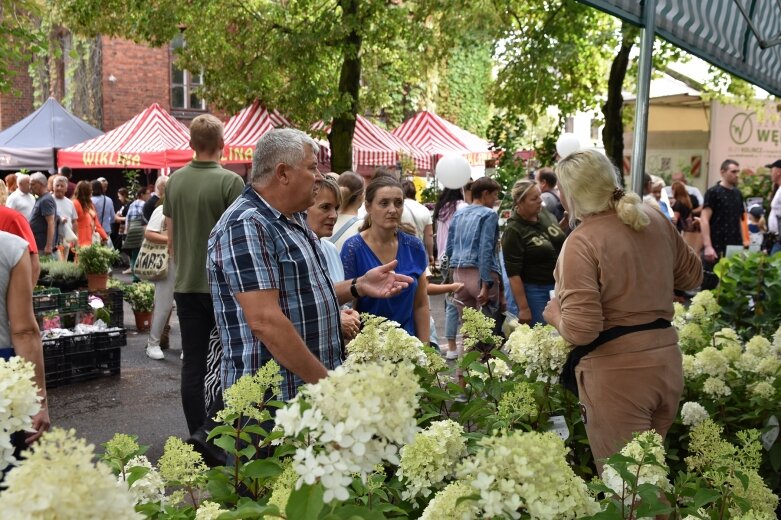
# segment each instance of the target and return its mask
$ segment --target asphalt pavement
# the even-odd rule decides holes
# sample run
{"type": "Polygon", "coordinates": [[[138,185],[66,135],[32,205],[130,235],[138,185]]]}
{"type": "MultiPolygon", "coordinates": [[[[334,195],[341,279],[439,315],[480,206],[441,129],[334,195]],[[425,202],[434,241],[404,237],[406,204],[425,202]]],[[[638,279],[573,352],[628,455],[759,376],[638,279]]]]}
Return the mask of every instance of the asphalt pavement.
{"type": "MultiPolygon", "coordinates": [[[[175,311],[171,319],[170,348],[164,351],[166,358],[156,362],[145,355],[147,333],[137,333],[133,313],[126,302],[124,308],[124,320],[127,331],[127,346],[122,348],[121,365],[121,374],[48,389],[50,415],[53,426],[76,429],[77,434],[95,445],[98,452],[103,452],[100,446],[118,432],[137,435],[139,443],[150,446],[147,456],[154,462],[161,454],[164,443],[169,436],[177,436],[183,439],[187,438],[188,433],[180,399],[181,343],[180,327],[175,311]]],[[[431,308],[440,336],[444,331],[444,296],[431,297],[431,308]]]]}

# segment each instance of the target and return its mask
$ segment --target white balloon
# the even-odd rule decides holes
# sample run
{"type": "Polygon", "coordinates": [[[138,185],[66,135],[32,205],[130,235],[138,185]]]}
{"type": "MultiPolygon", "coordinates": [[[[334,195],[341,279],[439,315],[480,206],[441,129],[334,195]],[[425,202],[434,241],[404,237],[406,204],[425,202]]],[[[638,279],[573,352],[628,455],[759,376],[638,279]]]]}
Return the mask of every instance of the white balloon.
{"type": "Polygon", "coordinates": [[[572,133],[562,133],[556,143],[556,150],[561,159],[565,158],[571,154],[581,150],[581,145],[577,136],[572,133]]]}
{"type": "Polygon", "coordinates": [[[459,155],[446,155],[437,162],[436,169],[436,177],[446,188],[453,189],[457,189],[463,187],[471,178],[471,168],[468,161],[463,157],[459,155]]]}

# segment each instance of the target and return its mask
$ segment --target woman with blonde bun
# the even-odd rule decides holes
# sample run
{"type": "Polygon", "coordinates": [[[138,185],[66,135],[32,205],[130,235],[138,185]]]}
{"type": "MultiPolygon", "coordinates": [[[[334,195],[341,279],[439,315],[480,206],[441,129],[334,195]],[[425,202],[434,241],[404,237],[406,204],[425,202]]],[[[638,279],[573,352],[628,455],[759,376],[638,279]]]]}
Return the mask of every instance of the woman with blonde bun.
{"type": "Polygon", "coordinates": [[[626,192],[618,185],[618,171],[604,155],[595,151],[582,151],[566,157],[556,167],[562,201],[572,220],[581,221],[565,242],[555,269],[555,295],[545,308],[544,317],[573,347],[562,375],[562,383],[578,395],[590,445],[600,474],[604,458],[618,452],[634,433],[653,429],[664,438],[676,416],[683,387],[682,358],[675,329],[670,324],[673,314],[673,290],[694,290],[702,281],[702,266],[699,258],[686,244],[669,220],[658,211],[643,203],[636,194],[626,192]]]}

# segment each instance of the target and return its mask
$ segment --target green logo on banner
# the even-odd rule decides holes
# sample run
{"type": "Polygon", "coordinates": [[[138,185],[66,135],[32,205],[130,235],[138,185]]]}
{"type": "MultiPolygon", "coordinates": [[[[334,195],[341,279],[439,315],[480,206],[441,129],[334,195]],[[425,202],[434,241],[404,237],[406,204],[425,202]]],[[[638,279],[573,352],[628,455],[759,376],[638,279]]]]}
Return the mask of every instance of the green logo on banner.
{"type": "Polygon", "coordinates": [[[729,126],[729,134],[734,143],[740,145],[745,144],[750,139],[753,132],[753,118],[754,113],[737,113],[732,119],[729,126]]]}

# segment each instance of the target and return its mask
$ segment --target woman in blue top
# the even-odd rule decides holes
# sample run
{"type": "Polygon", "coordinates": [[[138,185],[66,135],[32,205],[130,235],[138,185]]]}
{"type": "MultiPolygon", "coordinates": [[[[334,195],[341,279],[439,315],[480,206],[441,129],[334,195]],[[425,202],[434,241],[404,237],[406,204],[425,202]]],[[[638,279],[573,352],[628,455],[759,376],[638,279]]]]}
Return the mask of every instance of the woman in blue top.
{"type": "Polygon", "coordinates": [[[425,275],[428,264],[427,254],[424,245],[416,236],[406,233],[399,228],[404,205],[404,197],[401,185],[397,180],[387,177],[379,177],[369,183],[366,189],[365,204],[367,215],[359,233],[346,241],[342,249],[341,254],[346,280],[361,276],[371,269],[397,259],[398,263],[396,271],[416,280],[394,298],[380,299],[361,297],[357,299],[356,310],[382,316],[397,322],[410,334],[419,338],[424,344],[428,344],[430,331],[430,316],[426,289],[427,281],[425,275]]]}

